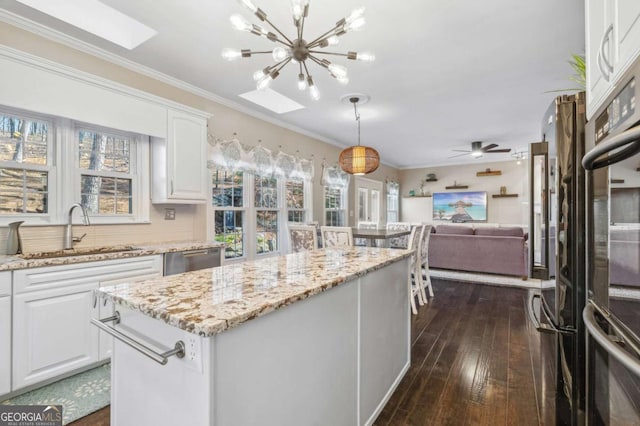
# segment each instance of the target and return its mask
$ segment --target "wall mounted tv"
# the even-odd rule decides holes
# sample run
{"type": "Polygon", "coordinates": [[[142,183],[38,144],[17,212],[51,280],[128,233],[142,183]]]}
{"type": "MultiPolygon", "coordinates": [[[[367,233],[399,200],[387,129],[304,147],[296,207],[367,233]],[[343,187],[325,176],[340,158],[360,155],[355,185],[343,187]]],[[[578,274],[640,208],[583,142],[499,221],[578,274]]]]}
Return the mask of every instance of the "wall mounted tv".
{"type": "Polygon", "coordinates": [[[456,223],[467,222],[478,222],[487,221],[487,191],[474,191],[470,192],[455,192],[433,193],[433,220],[444,220],[456,223]]]}

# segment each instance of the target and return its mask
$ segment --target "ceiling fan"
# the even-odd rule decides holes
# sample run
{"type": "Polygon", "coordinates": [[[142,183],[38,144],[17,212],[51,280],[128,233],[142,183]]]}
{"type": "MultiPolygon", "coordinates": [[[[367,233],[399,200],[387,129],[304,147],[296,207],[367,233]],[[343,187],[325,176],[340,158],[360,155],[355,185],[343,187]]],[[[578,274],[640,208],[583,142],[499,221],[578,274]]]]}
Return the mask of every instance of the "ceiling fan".
{"type": "Polygon", "coordinates": [[[463,150],[453,150],[451,151],[463,152],[463,154],[458,154],[447,158],[453,158],[469,154],[474,157],[480,157],[484,154],[495,153],[507,153],[511,151],[511,148],[501,149],[494,149],[499,146],[493,143],[483,147],[482,145],[482,141],[475,141],[471,143],[471,151],[463,150]]]}

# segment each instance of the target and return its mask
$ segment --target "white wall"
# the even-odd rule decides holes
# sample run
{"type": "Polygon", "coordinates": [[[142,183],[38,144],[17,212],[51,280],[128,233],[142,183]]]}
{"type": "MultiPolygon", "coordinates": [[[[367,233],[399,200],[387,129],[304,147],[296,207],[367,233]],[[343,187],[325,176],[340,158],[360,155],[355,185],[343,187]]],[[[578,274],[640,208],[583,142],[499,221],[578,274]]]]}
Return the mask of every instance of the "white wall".
{"type": "Polygon", "coordinates": [[[414,190],[417,196],[421,194],[421,185],[428,173],[435,173],[438,181],[425,183],[423,187],[426,192],[486,191],[488,196],[488,218],[487,223],[506,225],[513,225],[528,226],[528,168],[526,159],[519,164],[514,160],[504,162],[476,163],[461,165],[402,170],[400,174],[401,206],[401,220],[411,222],[446,223],[432,220],[432,198],[415,196],[409,197],[409,191],[414,190]],[[514,198],[492,198],[492,194],[500,194],[500,186],[506,186],[507,193],[519,195],[514,198]],[[475,173],[485,171],[488,167],[493,171],[500,170],[502,174],[498,176],[477,177],[475,173]],[[459,185],[467,185],[468,189],[446,190],[445,187],[454,185],[454,181],[459,185]]]}

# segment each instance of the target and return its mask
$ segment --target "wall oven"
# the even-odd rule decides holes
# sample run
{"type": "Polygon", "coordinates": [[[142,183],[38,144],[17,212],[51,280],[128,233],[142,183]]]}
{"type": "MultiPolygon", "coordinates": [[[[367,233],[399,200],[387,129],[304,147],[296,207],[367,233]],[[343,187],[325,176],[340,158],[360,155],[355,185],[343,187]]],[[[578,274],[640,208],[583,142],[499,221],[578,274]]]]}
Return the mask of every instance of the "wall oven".
{"type": "Polygon", "coordinates": [[[640,61],[637,61],[618,83],[614,92],[594,115],[586,127],[586,147],[588,151],[581,162],[587,171],[587,303],[582,313],[587,332],[587,396],[587,425],[640,425],[640,107],[637,103],[640,86],[640,61]]]}

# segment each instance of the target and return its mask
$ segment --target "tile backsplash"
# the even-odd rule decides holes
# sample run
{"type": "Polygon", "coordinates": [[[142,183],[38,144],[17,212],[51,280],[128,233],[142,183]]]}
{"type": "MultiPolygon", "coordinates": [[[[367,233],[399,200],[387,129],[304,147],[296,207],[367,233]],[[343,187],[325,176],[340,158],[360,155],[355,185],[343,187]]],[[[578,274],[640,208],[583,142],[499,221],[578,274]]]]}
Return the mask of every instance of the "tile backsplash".
{"type": "MultiPolygon", "coordinates": [[[[80,243],[75,243],[73,247],[87,248],[123,244],[128,245],[132,244],[155,243],[174,241],[206,241],[205,206],[183,205],[171,205],[175,210],[175,220],[168,221],[164,220],[165,205],[150,205],[150,217],[151,223],[143,224],[113,225],[96,225],[84,226],[80,224],[74,225],[73,230],[75,236],[80,236],[85,233],[87,234],[80,243]]],[[[23,226],[19,228],[23,246],[23,252],[53,251],[62,249],[64,225],[48,226],[23,226]]],[[[6,253],[8,227],[0,227],[0,254],[6,253]]]]}

